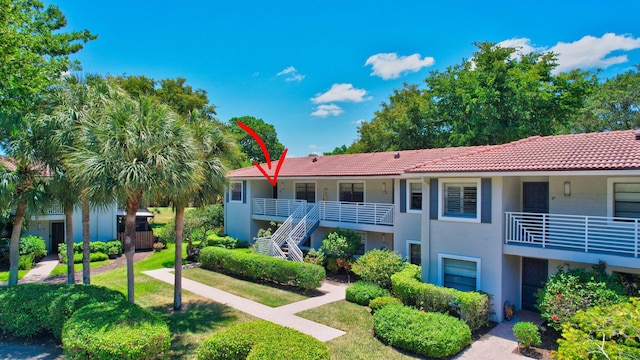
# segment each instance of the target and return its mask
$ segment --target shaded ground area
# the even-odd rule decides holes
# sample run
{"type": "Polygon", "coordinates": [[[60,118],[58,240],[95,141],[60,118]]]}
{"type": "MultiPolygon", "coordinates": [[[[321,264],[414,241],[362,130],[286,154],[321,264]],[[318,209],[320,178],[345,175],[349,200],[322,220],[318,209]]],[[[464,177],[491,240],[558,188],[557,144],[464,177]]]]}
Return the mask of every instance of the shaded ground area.
{"type": "MultiPolygon", "coordinates": [[[[91,270],[91,276],[93,276],[118,268],[126,265],[126,257],[122,255],[111,263],[91,270]]],[[[49,277],[42,282],[46,283],[66,283],[66,274],[49,277]]],[[[142,261],[148,257],[153,251],[141,251],[134,254],[134,262],[142,261]]],[[[75,279],[76,283],[82,283],[82,271],[75,271],[75,279]]]]}

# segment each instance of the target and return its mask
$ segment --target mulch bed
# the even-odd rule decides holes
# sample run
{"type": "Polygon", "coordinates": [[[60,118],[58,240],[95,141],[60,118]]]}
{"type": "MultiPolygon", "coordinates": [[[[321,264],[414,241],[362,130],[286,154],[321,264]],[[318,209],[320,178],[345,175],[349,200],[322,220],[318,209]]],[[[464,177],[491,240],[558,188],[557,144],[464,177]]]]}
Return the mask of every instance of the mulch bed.
{"type": "Polygon", "coordinates": [[[557,341],[561,336],[561,332],[554,329],[550,327],[545,327],[546,331],[541,332],[541,344],[537,347],[531,347],[528,349],[523,349],[517,348],[512,352],[526,357],[535,359],[548,360],[552,359],[551,356],[552,352],[557,350],[558,346],[557,341]]]}

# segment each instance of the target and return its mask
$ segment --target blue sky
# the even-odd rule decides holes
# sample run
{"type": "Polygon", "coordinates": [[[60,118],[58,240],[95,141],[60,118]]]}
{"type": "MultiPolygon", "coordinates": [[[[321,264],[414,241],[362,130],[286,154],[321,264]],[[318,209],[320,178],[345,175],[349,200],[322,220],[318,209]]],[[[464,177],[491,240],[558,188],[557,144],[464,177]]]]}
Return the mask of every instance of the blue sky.
{"type": "Polygon", "coordinates": [[[561,54],[559,61],[562,70],[578,67],[585,69],[603,68],[602,77],[610,77],[627,70],[640,63],[640,1],[539,1],[535,2],[397,1],[223,1],[172,1],[68,0],[46,2],[59,6],[68,19],[68,30],[87,29],[100,36],[73,57],[80,60],[86,73],[141,75],[157,79],[184,77],[192,87],[205,89],[222,122],[238,116],[253,116],[275,125],[280,140],[289,150],[287,157],[305,156],[311,152],[323,153],[343,144],[350,145],[357,137],[357,125],[363,121],[369,121],[394,89],[400,89],[403,83],[419,83],[434,70],[443,70],[471,57],[475,50],[474,41],[488,41],[522,46],[526,50],[551,50],[561,54]]]}

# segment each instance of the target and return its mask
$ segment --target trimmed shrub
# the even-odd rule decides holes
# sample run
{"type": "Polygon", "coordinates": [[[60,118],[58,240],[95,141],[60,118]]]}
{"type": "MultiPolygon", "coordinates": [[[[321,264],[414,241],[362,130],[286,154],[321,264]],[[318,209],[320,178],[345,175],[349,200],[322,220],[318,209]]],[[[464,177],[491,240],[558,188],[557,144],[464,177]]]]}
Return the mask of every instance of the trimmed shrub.
{"type": "Polygon", "coordinates": [[[19,254],[24,255],[31,254],[36,261],[43,257],[47,254],[45,242],[42,237],[30,235],[31,236],[26,236],[19,239],[19,254]]]}
{"type": "Polygon", "coordinates": [[[235,325],[216,333],[201,343],[197,350],[197,360],[221,360],[268,359],[315,360],[330,359],[330,352],[326,344],[310,336],[289,328],[261,320],[235,325]]]}
{"type": "Polygon", "coordinates": [[[168,326],[159,317],[147,310],[126,301],[104,302],[91,304],[83,307],[76,311],[64,325],[62,333],[62,341],[65,355],[71,359],[154,359],[162,357],[167,353],[170,347],[170,334],[168,326]]]}
{"type": "Polygon", "coordinates": [[[558,267],[558,272],[550,276],[544,287],[536,293],[538,308],[541,312],[541,317],[548,320],[550,326],[557,330],[561,329],[563,323],[570,322],[573,316],[580,310],[585,310],[593,306],[608,306],[624,300],[622,288],[613,281],[606,273],[606,265],[602,262],[594,266],[594,271],[587,271],[583,269],[575,269],[565,273],[562,269],[558,267]]]}
{"type": "Polygon", "coordinates": [[[29,270],[33,268],[35,261],[33,254],[27,254],[23,255],[19,255],[19,261],[18,266],[19,270],[29,270]]]}
{"type": "MultiPolygon", "coordinates": [[[[122,243],[118,240],[111,240],[107,242],[99,241],[90,242],[90,262],[101,261],[109,258],[102,258],[104,254],[109,254],[113,248],[117,248],[117,253],[122,255],[122,243]],[[102,255],[93,255],[97,253],[102,253],[102,255]]],[[[83,243],[79,242],[80,243],[74,243],[74,263],[82,263],[83,243]]],[[[60,263],[66,264],[67,259],[66,244],[59,244],[58,251],[60,263]]]]}
{"type": "Polygon", "coordinates": [[[390,305],[402,304],[400,300],[397,298],[390,296],[383,296],[371,300],[369,303],[369,307],[374,313],[381,308],[385,306],[390,305]]]}
{"type": "Polygon", "coordinates": [[[374,283],[383,288],[391,289],[391,276],[404,268],[406,264],[398,253],[394,251],[383,249],[375,249],[365,253],[356,260],[352,267],[352,271],[363,280],[369,282],[374,283]]]}
{"type": "Polygon", "coordinates": [[[49,316],[49,305],[57,295],[56,291],[65,286],[60,284],[53,285],[49,284],[23,284],[4,288],[0,293],[0,328],[11,335],[18,337],[32,337],[47,331],[46,322],[49,316]]]}
{"type": "Polygon", "coordinates": [[[429,357],[440,358],[456,354],[471,343],[471,332],[469,328],[464,322],[449,315],[437,313],[427,313],[402,305],[388,305],[375,312],[373,326],[376,337],[386,344],[429,357]]]}
{"type": "Polygon", "coordinates": [[[49,306],[49,312],[48,317],[45,321],[45,326],[56,338],[61,339],[62,331],[64,323],[78,310],[83,307],[92,303],[102,302],[127,301],[123,294],[117,291],[102,287],[86,285],[69,285],[56,290],[57,296],[54,296],[49,306]]]}
{"type": "Polygon", "coordinates": [[[393,292],[404,304],[431,312],[450,313],[448,312],[457,313],[469,326],[473,331],[488,323],[488,319],[491,309],[489,295],[478,292],[465,292],[450,288],[441,287],[433,284],[425,283],[421,281],[421,268],[415,265],[409,264],[400,272],[392,275],[391,279],[393,292]]]}
{"type": "Polygon", "coordinates": [[[276,283],[300,288],[304,290],[310,290],[320,288],[323,279],[327,276],[322,266],[301,262],[288,261],[276,258],[244,251],[230,250],[217,247],[206,247],[201,250],[199,254],[199,259],[202,265],[202,268],[249,279],[276,283]]]}
{"type": "Polygon", "coordinates": [[[513,327],[513,333],[517,341],[521,345],[526,349],[532,346],[536,346],[540,344],[541,340],[540,333],[538,327],[534,323],[530,322],[517,322],[513,327]]]}
{"type": "Polygon", "coordinates": [[[346,290],[346,300],[360,305],[367,306],[369,305],[370,301],[376,298],[390,295],[389,291],[375,284],[362,281],[358,281],[349,286],[346,290]]]}
{"type": "MultiPolygon", "coordinates": [[[[104,253],[100,252],[95,252],[97,253],[90,253],[90,262],[103,261],[108,259],[108,255],[104,253]]],[[[83,254],[81,253],[74,253],[74,263],[77,264],[82,263],[83,259],[83,254]]],[[[66,254],[64,258],[65,261],[61,261],[61,262],[66,264],[66,254]]]]}
{"type": "Polygon", "coordinates": [[[238,247],[238,239],[228,236],[221,237],[214,233],[213,234],[209,234],[205,240],[201,242],[200,247],[215,246],[224,248],[229,249],[233,249],[238,247]]]}
{"type": "Polygon", "coordinates": [[[640,299],[632,298],[628,301],[604,307],[596,306],[585,311],[578,311],[571,322],[563,324],[562,339],[558,340],[558,350],[555,357],[560,360],[575,359],[640,359],[640,299]]]}

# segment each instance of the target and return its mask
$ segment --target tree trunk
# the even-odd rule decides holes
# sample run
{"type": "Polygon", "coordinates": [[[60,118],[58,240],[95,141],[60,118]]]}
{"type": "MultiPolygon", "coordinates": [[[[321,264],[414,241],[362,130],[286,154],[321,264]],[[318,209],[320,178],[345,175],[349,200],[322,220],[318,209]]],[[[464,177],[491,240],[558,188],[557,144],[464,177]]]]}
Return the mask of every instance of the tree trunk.
{"type": "Polygon", "coordinates": [[[81,200],[82,223],[83,241],[83,284],[90,284],[90,208],[89,203],[83,196],[81,200]]]}
{"type": "Polygon", "coordinates": [[[129,196],[126,207],[126,211],[124,235],[123,250],[125,254],[127,265],[127,280],[128,300],[133,303],[135,302],[134,291],[134,266],[133,268],[135,249],[136,227],[136,214],[140,204],[143,194],[141,190],[136,193],[129,196]]]}
{"type": "Polygon", "coordinates": [[[184,218],[184,206],[176,206],[175,223],[175,232],[176,236],[175,243],[175,269],[174,274],[175,274],[174,297],[174,310],[180,310],[182,306],[181,300],[182,290],[182,246],[183,240],[184,218]]]}
{"type": "Polygon", "coordinates": [[[17,206],[11,235],[10,246],[10,268],[8,286],[17,285],[18,281],[19,259],[19,243],[22,225],[23,223],[27,205],[26,201],[20,201],[17,206]]]}
{"type": "Polygon", "coordinates": [[[74,247],[73,228],[73,224],[72,220],[73,216],[73,205],[65,205],[66,235],[66,241],[67,263],[67,284],[75,284],[74,258],[74,247]]]}

